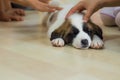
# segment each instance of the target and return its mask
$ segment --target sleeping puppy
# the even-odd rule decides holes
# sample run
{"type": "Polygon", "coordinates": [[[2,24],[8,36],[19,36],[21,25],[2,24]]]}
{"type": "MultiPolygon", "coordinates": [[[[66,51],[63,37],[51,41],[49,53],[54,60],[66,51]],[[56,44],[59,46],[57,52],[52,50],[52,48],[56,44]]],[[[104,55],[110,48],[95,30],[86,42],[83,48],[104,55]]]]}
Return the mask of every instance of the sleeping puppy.
{"type": "MultiPolygon", "coordinates": [[[[66,44],[70,44],[74,47],[77,48],[86,49],[90,48],[99,49],[103,48],[104,45],[103,40],[102,31],[100,27],[92,22],[93,21],[88,21],[87,23],[83,22],[83,13],[77,13],[77,12],[72,15],[67,19],[65,19],[65,17],[68,12],[73,6],[74,5],[62,5],[63,9],[60,11],[58,11],[50,13],[45,13],[44,19],[43,21],[43,25],[45,25],[49,28],[48,31],[48,35],[51,41],[52,45],[58,47],[62,47],[66,45],[66,44]]],[[[53,4],[52,2],[52,5],[56,6],[59,4],[54,2],[53,4]]]]}

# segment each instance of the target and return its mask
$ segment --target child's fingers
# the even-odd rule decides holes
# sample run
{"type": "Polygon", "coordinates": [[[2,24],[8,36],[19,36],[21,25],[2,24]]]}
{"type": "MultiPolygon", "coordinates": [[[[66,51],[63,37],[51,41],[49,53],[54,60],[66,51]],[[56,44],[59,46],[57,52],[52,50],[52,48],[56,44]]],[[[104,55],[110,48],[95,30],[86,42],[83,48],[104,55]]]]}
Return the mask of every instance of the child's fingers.
{"type": "Polygon", "coordinates": [[[83,11],[85,8],[82,2],[80,3],[79,3],[72,8],[71,9],[66,16],[66,18],[67,18],[74,13],[78,11],[79,12],[83,11]]]}
{"type": "Polygon", "coordinates": [[[39,1],[44,3],[48,3],[52,0],[39,0],[39,1]]]}
{"type": "Polygon", "coordinates": [[[21,9],[14,9],[14,12],[17,14],[21,16],[25,16],[25,11],[21,9]]]}
{"type": "Polygon", "coordinates": [[[38,10],[42,11],[43,12],[54,12],[56,10],[61,10],[63,8],[51,6],[47,4],[44,4],[44,3],[40,6],[42,7],[38,6],[38,10]]]}
{"type": "Polygon", "coordinates": [[[12,20],[9,18],[0,18],[0,21],[8,22],[12,20]]]}
{"type": "Polygon", "coordinates": [[[11,20],[16,21],[23,21],[23,18],[20,16],[16,15],[14,16],[10,16],[11,20]]]}
{"type": "Polygon", "coordinates": [[[64,9],[63,8],[59,7],[56,7],[48,5],[47,7],[51,9],[60,10],[64,9]]]}
{"type": "Polygon", "coordinates": [[[86,22],[90,19],[91,15],[94,13],[94,8],[89,8],[91,9],[88,9],[83,19],[85,23],[86,22]]]}
{"type": "Polygon", "coordinates": [[[38,3],[35,4],[37,5],[33,4],[32,3],[33,7],[34,8],[42,12],[54,12],[56,10],[61,10],[63,8],[51,6],[48,4],[42,2],[38,2],[38,3]]]}
{"type": "Polygon", "coordinates": [[[55,10],[56,9],[51,9],[47,7],[42,8],[40,7],[36,9],[40,10],[38,11],[45,12],[54,12],[55,10]]]}
{"type": "Polygon", "coordinates": [[[71,9],[66,16],[67,19],[70,15],[71,15],[77,11],[78,11],[78,6],[76,5],[75,7],[71,8],[71,9]]]}

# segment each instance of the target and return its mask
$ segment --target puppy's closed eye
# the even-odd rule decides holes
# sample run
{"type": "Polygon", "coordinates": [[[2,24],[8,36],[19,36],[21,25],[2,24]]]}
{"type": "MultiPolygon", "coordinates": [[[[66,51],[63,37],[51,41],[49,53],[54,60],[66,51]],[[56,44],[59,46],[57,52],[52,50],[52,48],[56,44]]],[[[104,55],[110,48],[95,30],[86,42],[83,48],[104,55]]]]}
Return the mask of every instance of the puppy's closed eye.
{"type": "Polygon", "coordinates": [[[94,34],[92,27],[88,25],[90,24],[87,23],[83,23],[83,31],[85,32],[92,38],[94,34]]]}
{"type": "Polygon", "coordinates": [[[67,34],[64,38],[66,43],[72,43],[73,39],[76,37],[79,32],[80,31],[76,28],[74,27],[76,26],[71,25],[73,26],[69,26],[71,27],[69,33],[67,33],[67,34]]]}
{"type": "Polygon", "coordinates": [[[76,35],[80,32],[79,31],[77,28],[74,27],[76,26],[72,26],[72,32],[75,36],[76,35]]]}

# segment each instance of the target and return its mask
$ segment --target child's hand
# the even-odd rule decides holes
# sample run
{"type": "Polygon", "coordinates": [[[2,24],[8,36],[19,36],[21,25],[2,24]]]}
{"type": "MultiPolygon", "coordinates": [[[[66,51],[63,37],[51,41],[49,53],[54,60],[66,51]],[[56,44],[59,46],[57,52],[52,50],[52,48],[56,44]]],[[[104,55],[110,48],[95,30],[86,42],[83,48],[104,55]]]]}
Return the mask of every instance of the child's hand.
{"type": "Polygon", "coordinates": [[[40,2],[47,3],[47,4],[52,0],[39,0],[40,2]]]}
{"type": "Polygon", "coordinates": [[[84,21],[87,22],[92,14],[96,11],[102,7],[101,4],[101,0],[84,0],[82,1],[81,1],[70,10],[66,17],[66,18],[70,16],[72,14],[78,11],[78,12],[82,12],[83,10],[87,10],[87,11],[84,17],[84,21]]]}
{"type": "Polygon", "coordinates": [[[56,10],[61,10],[63,8],[51,6],[48,4],[49,0],[27,0],[29,3],[33,8],[42,12],[54,12],[56,10]]]}
{"type": "Polygon", "coordinates": [[[84,21],[87,22],[93,13],[100,9],[100,8],[104,7],[108,7],[109,5],[109,7],[116,6],[120,6],[120,0],[83,0],[81,1],[70,10],[67,15],[66,18],[70,16],[72,14],[78,11],[79,12],[84,11],[82,10],[87,10],[87,11],[84,17],[84,21]]]}

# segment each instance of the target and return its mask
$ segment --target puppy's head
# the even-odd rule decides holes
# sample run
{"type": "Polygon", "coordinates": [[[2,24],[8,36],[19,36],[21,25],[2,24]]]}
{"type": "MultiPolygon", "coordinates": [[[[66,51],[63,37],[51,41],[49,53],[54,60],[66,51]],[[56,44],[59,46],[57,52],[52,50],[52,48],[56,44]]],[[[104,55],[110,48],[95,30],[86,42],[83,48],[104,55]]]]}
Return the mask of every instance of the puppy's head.
{"type": "Polygon", "coordinates": [[[70,34],[66,35],[72,38],[71,42],[74,47],[77,48],[89,48],[92,40],[92,35],[93,31],[91,27],[88,26],[88,23],[84,23],[83,20],[83,14],[82,13],[80,14],[77,13],[73,14],[73,15],[69,17],[69,19],[71,26],[71,31],[73,32],[72,35],[74,34],[74,37],[70,36],[68,35],[70,34]]]}
{"type": "Polygon", "coordinates": [[[82,48],[86,49],[84,48],[89,48],[90,46],[94,35],[97,34],[98,36],[102,36],[102,33],[99,33],[102,31],[100,31],[101,29],[96,25],[89,21],[90,22],[84,23],[83,20],[83,14],[80,14],[76,13],[72,15],[61,25],[61,26],[54,31],[53,30],[51,40],[57,38],[63,38],[66,44],[72,43],[71,44],[76,48],[82,48]]]}
{"type": "Polygon", "coordinates": [[[71,42],[74,47],[77,48],[89,48],[93,39],[94,35],[96,35],[101,39],[103,39],[102,35],[102,31],[100,27],[99,26],[95,24],[90,20],[89,21],[85,23],[83,20],[83,14],[81,13],[76,13],[71,16],[69,18],[72,28],[71,30],[74,32],[75,36],[75,38],[74,36],[72,41],[73,42],[71,42]]]}

